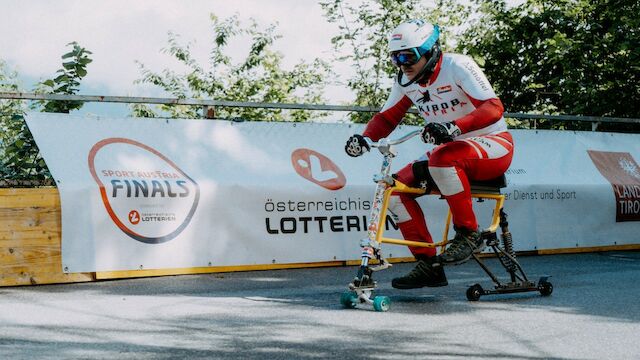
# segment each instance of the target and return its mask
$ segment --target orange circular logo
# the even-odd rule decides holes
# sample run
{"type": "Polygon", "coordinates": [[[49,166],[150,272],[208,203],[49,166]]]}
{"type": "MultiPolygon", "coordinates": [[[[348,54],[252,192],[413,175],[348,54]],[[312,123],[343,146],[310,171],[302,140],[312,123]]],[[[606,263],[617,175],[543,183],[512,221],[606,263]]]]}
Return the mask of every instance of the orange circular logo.
{"type": "Polygon", "coordinates": [[[139,223],[140,221],[140,215],[138,211],[134,210],[133,210],[128,213],[129,222],[134,225],[135,225],[139,223]]]}
{"type": "Polygon", "coordinates": [[[320,186],[329,190],[338,190],[342,188],[346,185],[346,177],[336,164],[327,157],[313,150],[304,148],[300,148],[292,152],[291,161],[294,168],[297,173],[304,178],[320,186]]]}

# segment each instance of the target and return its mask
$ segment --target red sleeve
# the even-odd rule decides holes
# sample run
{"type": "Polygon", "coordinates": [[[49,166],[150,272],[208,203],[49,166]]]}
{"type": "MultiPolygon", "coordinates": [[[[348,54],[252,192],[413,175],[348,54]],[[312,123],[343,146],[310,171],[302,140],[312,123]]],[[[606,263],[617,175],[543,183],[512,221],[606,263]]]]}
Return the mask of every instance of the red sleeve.
{"type": "Polygon", "coordinates": [[[407,111],[411,107],[412,103],[408,96],[403,96],[401,100],[394,105],[385,109],[382,111],[374,115],[367,125],[362,135],[369,138],[374,141],[378,141],[380,139],[388,136],[402,120],[407,111]]]}
{"type": "Polygon", "coordinates": [[[486,127],[500,120],[504,111],[503,105],[499,99],[495,98],[484,100],[479,100],[469,97],[476,109],[464,116],[454,121],[455,124],[459,127],[463,134],[486,127]]]}

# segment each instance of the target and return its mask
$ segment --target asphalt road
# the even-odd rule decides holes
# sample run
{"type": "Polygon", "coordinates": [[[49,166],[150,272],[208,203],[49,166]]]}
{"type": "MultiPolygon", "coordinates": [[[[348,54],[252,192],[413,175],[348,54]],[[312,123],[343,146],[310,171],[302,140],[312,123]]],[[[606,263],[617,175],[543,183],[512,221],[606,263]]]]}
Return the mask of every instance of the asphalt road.
{"type": "Polygon", "coordinates": [[[531,279],[551,274],[555,292],[547,298],[534,293],[482,297],[478,302],[467,302],[465,295],[467,286],[477,282],[490,287],[490,282],[474,262],[446,269],[450,285],[444,288],[400,291],[390,287],[390,279],[408,272],[414,264],[399,264],[376,275],[381,285],[380,294],[390,296],[393,308],[387,313],[376,312],[369,308],[343,309],[339,302],[340,295],[356,271],[355,267],[326,268],[165,277],[63,285],[5,288],[0,289],[0,359],[7,359],[300,359],[474,359],[640,359],[640,252],[613,252],[588,254],[522,257],[521,261],[531,279]]]}

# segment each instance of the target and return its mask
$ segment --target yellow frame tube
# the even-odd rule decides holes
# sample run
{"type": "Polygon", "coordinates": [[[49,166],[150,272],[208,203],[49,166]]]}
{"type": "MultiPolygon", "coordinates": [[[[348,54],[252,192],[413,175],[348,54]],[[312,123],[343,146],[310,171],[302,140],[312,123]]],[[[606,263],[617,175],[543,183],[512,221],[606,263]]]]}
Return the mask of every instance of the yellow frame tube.
{"type": "MultiPolygon", "coordinates": [[[[442,241],[437,243],[430,243],[391,238],[383,237],[386,224],[386,217],[389,199],[393,192],[405,193],[424,194],[427,192],[423,189],[410,187],[396,180],[394,185],[385,190],[382,206],[377,226],[376,241],[379,243],[386,243],[390,244],[426,248],[431,248],[444,247],[448,242],[448,234],[452,217],[451,211],[449,210],[445,227],[442,241]]],[[[496,200],[496,204],[494,208],[491,225],[485,230],[491,232],[495,232],[499,226],[500,218],[500,211],[504,206],[505,196],[501,194],[494,194],[478,193],[470,195],[472,198],[496,200]]]]}

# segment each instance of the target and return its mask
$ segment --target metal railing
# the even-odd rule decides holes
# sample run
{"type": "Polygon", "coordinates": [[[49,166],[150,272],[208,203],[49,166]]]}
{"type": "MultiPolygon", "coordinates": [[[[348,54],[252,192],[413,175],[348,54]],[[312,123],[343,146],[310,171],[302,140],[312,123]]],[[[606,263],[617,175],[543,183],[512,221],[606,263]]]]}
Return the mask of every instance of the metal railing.
{"type": "MultiPolygon", "coordinates": [[[[152,104],[169,105],[186,105],[203,107],[203,117],[208,118],[213,117],[209,109],[217,107],[231,107],[276,109],[322,111],[363,112],[380,112],[380,107],[349,106],[345,105],[307,104],[275,103],[245,102],[213,100],[145,97],[132,97],[84,95],[41,94],[13,92],[0,92],[0,99],[28,100],[97,102],[102,103],[152,104]]],[[[592,132],[597,129],[598,124],[605,123],[615,123],[640,124],[640,119],[636,118],[604,117],[567,115],[552,115],[517,113],[503,113],[504,117],[508,118],[534,121],[534,129],[537,125],[537,120],[567,121],[576,122],[588,122],[592,124],[592,132]]],[[[418,113],[417,109],[411,109],[409,113],[418,113]]]]}

